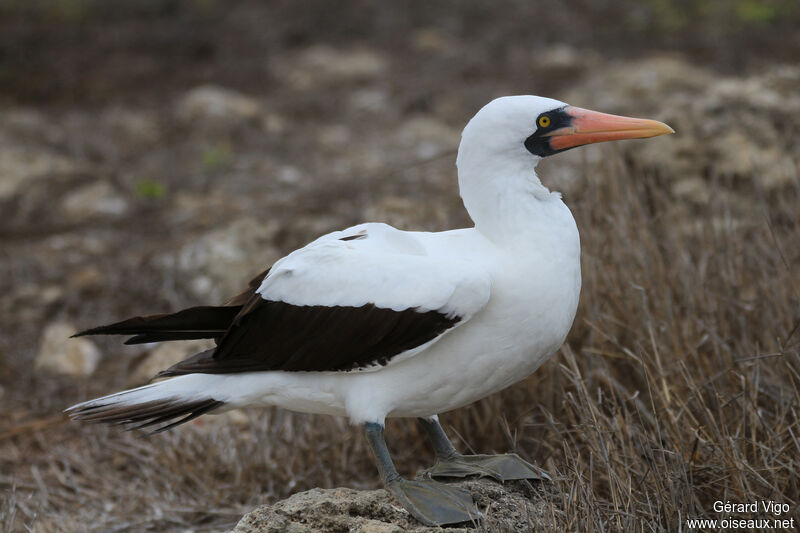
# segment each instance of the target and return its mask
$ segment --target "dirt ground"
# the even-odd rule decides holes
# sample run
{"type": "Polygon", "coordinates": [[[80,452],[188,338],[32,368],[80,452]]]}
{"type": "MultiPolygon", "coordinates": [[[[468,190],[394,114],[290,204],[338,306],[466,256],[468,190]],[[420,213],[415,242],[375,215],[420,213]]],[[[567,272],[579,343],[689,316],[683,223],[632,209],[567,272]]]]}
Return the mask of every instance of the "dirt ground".
{"type": "MultiPolygon", "coordinates": [[[[551,96],[582,107],[667,121],[678,131],[670,138],[593,146],[550,158],[538,170],[544,184],[562,192],[581,229],[584,285],[578,315],[565,347],[537,373],[507,391],[441,418],[464,450],[512,450],[552,472],[555,497],[545,502],[548,527],[558,530],[676,531],[690,518],[724,518],[713,510],[714,501],[782,501],[798,519],[800,450],[800,282],[800,10],[795,2],[774,0],[601,2],[292,2],[9,0],[0,9],[0,241],[0,531],[222,531],[253,507],[314,487],[376,488],[380,484],[360,432],[342,420],[263,409],[200,419],[177,430],[149,438],[112,428],[67,423],[60,411],[75,402],[139,383],[185,348],[123,347],[117,339],[98,339],[80,349],[93,368],[59,367],[61,374],[41,362],[44,332],[70,331],[140,314],[222,301],[271,262],[323,233],[364,221],[383,221],[405,229],[439,230],[471,224],[457,195],[454,159],[461,128],[480,106],[498,95],[527,93],[551,96]]],[[[389,422],[387,431],[400,470],[411,475],[433,459],[412,421],[389,422]]]]}

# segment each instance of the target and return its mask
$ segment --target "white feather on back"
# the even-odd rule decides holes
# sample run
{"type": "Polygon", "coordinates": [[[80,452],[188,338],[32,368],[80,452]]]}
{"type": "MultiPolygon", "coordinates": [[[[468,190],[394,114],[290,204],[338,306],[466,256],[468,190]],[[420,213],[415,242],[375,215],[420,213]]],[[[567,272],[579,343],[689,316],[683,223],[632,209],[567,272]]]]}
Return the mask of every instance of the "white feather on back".
{"type": "Polygon", "coordinates": [[[299,305],[348,306],[358,307],[370,303],[378,307],[395,310],[416,309],[420,311],[438,311],[448,315],[460,317],[462,324],[485,306],[489,299],[491,290],[490,276],[482,267],[439,254],[431,257],[426,246],[426,236],[435,234],[405,232],[384,224],[368,223],[325,235],[276,262],[257,291],[265,299],[299,305]],[[342,238],[364,233],[365,237],[342,241],[342,238]]]}

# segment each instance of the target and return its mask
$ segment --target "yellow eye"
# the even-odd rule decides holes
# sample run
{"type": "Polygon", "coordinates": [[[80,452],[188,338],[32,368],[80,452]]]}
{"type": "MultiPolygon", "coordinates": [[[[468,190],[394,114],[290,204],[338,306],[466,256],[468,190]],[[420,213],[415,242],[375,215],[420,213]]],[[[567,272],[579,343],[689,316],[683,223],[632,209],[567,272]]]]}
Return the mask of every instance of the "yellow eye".
{"type": "Polygon", "coordinates": [[[546,115],[543,115],[539,117],[538,122],[539,127],[545,128],[550,126],[551,122],[551,121],[550,117],[546,115]]]}

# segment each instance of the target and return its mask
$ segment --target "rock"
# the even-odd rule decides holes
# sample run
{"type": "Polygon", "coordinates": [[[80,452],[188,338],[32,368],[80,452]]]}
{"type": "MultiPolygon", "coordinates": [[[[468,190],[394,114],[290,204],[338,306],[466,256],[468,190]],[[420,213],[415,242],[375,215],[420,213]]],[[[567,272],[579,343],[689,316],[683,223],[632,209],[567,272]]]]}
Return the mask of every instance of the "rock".
{"type": "MultiPolygon", "coordinates": [[[[273,505],[264,505],[245,515],[230,533],[271,533],[276,532],[308,533],[324,531],[345,531],[363,533],[398,533],[410,531],[417,533],[437,532],[462,533],[476,530],[472,525],[442,528],[423,526],[408,514],[386,490],[359,491],[347,488],[325,489],[315,488],[292,496],[273,505]]],[[[537,526],[546,527],[544,489],[533,490],[527,482],[510,482],[502,484],[485,478],[451,483],[470,491],[477,499],[477,504],[484,514],[481,530],[494,531],[523,532],[537,526]]]]}
{"type": "Polygon", "coordinates": [[[758,75],[742,78],[721,78],[709,72],[672,58],[651,59],[611,65],[588,79],[565,98],[569,103],[608,112],[646,116],[665,121],[677,132],[656,142],[633,142],[620,145],[619,149],[641,166],[654,169],[666,177],[684,181],[672,188],[677,195],[691,197],[701,202],[708,200],[708,196],[697,183],[719,175],[734,177],[737,184],[745,185],[757,179],[766,190],[778,190],[796,184],[796,162],[800,156],[800,127],[787,118],[800,115],[800,97],[796,90],[800,80],[800,68],[795,66],[774,67],[758,75]]]}
{"type": "Polygon", "coordinates": [[[352,144],[352,134],[350,129],[346,126],[341,124],[320,126],[317,135],[317,142],[326,150],[333,152],[342,151],[352,144]]]}
{"type": "Polygon", "coordinates": [[[35,361],[35,367],[39,370],[58,375],[74,377],[85,377],[91,375],[95,370],[100,359],[100,351],[92,341],[84,338],[69,338],[78,331],[70,324],[57,322],[51,324],[44,330],[39,351],[35,361]]]}
{"type": "Polygon", "coordinates": [[[389,94],[383,89],[370,88],[354,91],[348,98],[349,107],[354,111],[359,112],[366,112],[381,115],[385,115],[392,104],[389,94]]]}
{"type": "Polygon", "coordinates": [[[663,101],[679,98],[687,103],[698,96],[698,88],[704,88],[714,84],[715,77],[709,72],[673,57],[652,57],[641,61],[620,62],[608,64],[596,70],[582,83],[575,85],[574,89],[566,94],[563,99],[571,104],[583,107],[593,106],[597,111],[612,112],[622,112],[635,105],[637,109],[651,113],[667,111],[663,101]]]}
{"type": "Polygon", "coordinates": [[[10,199],[25,191],[33,181],[42,179],[57,174],[64,174],[74,172],[78,167],[74,162],[57,154],[44,150],[10,147],[0,147],[0,193],[0,201],[10,199]]]}
{"type": "Polygon", "coordinates": [[[454,55],[459,53],[463,48],[455,38],[435,27],[427,27],[416,30],[412,33],[410,39],[412,45],[417,51],[428,53],[436,53],[444,55],[454,55]]]}
{"type": "Polygon", "coordinates": [[[112,184],[104,181],[98,181],[80,187],[67,194],[61,205],[63,211],[71,222],[80,222],[97,216],[118,217],[124,216],[129,210],[128,202],[115,188],[112,184]]]}
{"type": "Polygon", "coordinates": [[[671,188],[672,195],[678,198],[684,198],[692,200],[696,203],[707,204],[711,199],[711,194],[707,182],[697,177],[690,177],[679,179],[673,182],[671,188]]]}
{"type": "Polygon", "coordinates": [[[46,114],[42,111],[34,108],[5,108],[0,111],[0,145],[7,146],[14,144],[21,146],[33,146],[45,143],[50,146],[63,142],[66,137],[62,122],[46,114]]]}
{"type": "Polygon", "coordinates": [[[87,265],[71,273],[67,279],[67,284],[70,291],[78,292],[86,290],[94,291],[103,289],[106,278],[104,274],[100,269],[93,265],[87,265]]]}
{"type": "Polygon", "coordinates": [[[277,113],[268,111],[265,114],[262,119],[262,127],[267,133],[275,135],[283,135],[287,130],[287,121],[284,117],[277,113]]]}
{"type": "Polygon", "coordinates": [[[245,286],[247,282],[279,258],[281,254],[273,245],[273,240],[279,228],[279,223],[272,221],[260,221],[250,218],[243,218],[233,221],[224,227],[212,231],[186,245],[175,253],[162,256],[160,261],[163,266],[176,268],[185,276],[190,278],[190,288],[196,296],[213,301],[223,301],[237,293],[245,286]]]}
{"type": "Polygon", "coordinates": [[[427,158],[436,156],[446,151],[456,150],[460,141],[460,131],[429,117],[418,116],[405,121],[399,128],[396,134],[396,140],[403,150],[414,150],[419,158],[427,158]]]}
{"type": "Polygon", "coordinates": [[[22,283],[14,285],[9,294],[0,301],[0,316],[9,323],[25,324],[30,323],[40,323],[64,297],[64,290],[62,285],[50,284],[22,283]]]}
{"type": "Polygon", "coordinates": [[[563,43],[559,43],[540,50],[538,48],[533,54],[531,68],[549,73],[551,75],[575,71],[576,72],[580,69],[587,69],[592,65],[600,61],[598,54],[592,50],[588,49],[577,49],[569,45],[563,43]]]}
{"type": "Polygon", "coordinates": [[[359,82],[375,79],[381,76],[387,69],[387,61],[384,56],[375,51],[359,48],[336,48],[325,45],[318,45],[305,49],[296,56],[277,61],[272,67],[275,72],[276,79],[284,80],[294,87],[300,89],[311,89],[321,84],[359,82]]]}
{"type": "Polygon", "coordinates": [[[364,207],[362,217],[364,220],[384,222],[400,229],[408,230],[412,230],[418,227],[420,219],[425,213],[426,208],[420,206],[418,202],[410,198],[398,196],[385,196],[364,207]]]}
{"type": "Polygon", "coordinates": [[[156,115],[152,112],[139,109],[130,109],[118,107],[113,107],[104,111],[99,120],[115,141],[114,145],[128,151],[132,148],[145,148],[156,144],[160,141],[161,132],[156,115]]]}
{"type": "Polygon", "coordinates": [[[357,80],[377,77],[386,70],[386,59],[374,51],[359,48],[343,49],[322,45],[312,47],[304,51],[299,58],[301,63],[307,68],[311,69],[324,76],[339,80],[357,80]]]}
{"type": "Polygon", "coordinates": [[[276,173],[276,176],[279,182],[286,185],[294,185],[301,182],[303,178],[302,172],[297,167],[290,165],[286,165],[279,168],[276,173]]]}
{"type": "Polygon", "coordinates": [[[129,386],[139,386],[147,383],[160,372],[196,353],[212,348],[215,344],[212,339],[197,339],[199,340],[178,341],[166,342],[158,346],[153,350],[136,366],[129,379],[129,386]]]}
{"type": "Polygon", "coordinates": [[[191,90],[182,97],[177,105],[177,114],[181,119],[193,121],[203,121],[227,123],[233,123],[247,121],[258,118],[261,114],[262,108],[259,102],[254,99],[232,90],[212,85],[204,85],[191,90]]]}

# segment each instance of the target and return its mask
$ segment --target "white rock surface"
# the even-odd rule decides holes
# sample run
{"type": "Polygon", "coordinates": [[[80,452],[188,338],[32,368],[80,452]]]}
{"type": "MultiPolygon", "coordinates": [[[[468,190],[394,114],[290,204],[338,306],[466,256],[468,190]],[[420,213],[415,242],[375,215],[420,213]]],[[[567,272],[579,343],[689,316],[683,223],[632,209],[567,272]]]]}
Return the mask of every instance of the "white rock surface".
{"type": "Polygon", "coordinates": [[[182,97],[177,105],[177,113],[180,118],[191,120],[227,121],[236,122],[254,119],[261,115],[262,107],[258,101],[233,90],[213,85],[204,85],[191,90],[182,97]]]}
{"type": "Polygon", "coordinates": [[[674,191],[702,203],[710,201],[713,197],[698,189],[697,183],[716,176],[734,177],[734,183],[747,185],[756,180],[768,191],[794,185],[797,180],[797,163],[800,153],[797,122],[789,119],[800,115],[800,98],[796,89],[800,84],[800,68],[793,66],[777,67],[754,76],[742,78],[721,78],[710,72],[672,58],[651,59],[613,64],[585,81],[563,98],[571,104],[619,114],[632,114],[666,121],[677,133],[654,142],[633,141],[615,146],[640,165],[676,180],[690,180],[675,186],[674,191]]]}
{"type": "Polygon", "coordinates": [[[67,173],[75,171],[77,166],[74,162],[62,156],[45,150],[27,149],[16,147],[0,147],[0,201],[9,199],[22,192],[29,186],[32,181],[45,178],[50,175],[67,173]]]}
{"type": "Polygon", "coordinates": [[[303,52],[299,59],[304,66],[328,77],[346,80],[370,78],[382,74],[386,68],[386,59],[373,50],[356,48],[348,49],[321,45],[312,47],[303,52]]]}
{"type": "Polygon", "coordinates": [[[388,68],[387,59],[376,51],[359,48],[338,48],[325,45],[318,45],[307,48],[296,55],[278,60],[272,65],[276,78],[283,80],[293,87],[306,90],[311,89],[321,84],[334,83],[361,82],[375,79],[382,75],[388,68]]]}
{"type": "Polygon", "coordinates": [[[35,367],[39,370],[53,374],[74,377],[85,377],[91,375],[95,370],[99,362],[101,354],[96,345],[90,340],[83,338],[69,338],[78,331],[69,323],[56,322],[49,325],[43,332],[39,351],[35,361],[35,367]]]}
{"type": "Polygon", "coordinates": [[[62,208],[64,212],[71,221],[78,222],[97,216],[121,217],[125,215],[129,209],[128,201],[110,183],[103,181],[97,181],[80,187],[68,193],[62,202],[62,208]]]}
{"type": "Polygon", "coordinates": [[[407,120],[397,129],[396,138],[398,145],[404,149],[410,149],[416,151],[416,156],[423,159],[436,156],[448,150],[456,151],[460,140],[460,131],[430,117],[418,116],[407,120]]]}
{"type": "Polygon", "coordinates": [[[273,245],[273,239],[279,228],[279,224],[268,220],[260,221],[250,218],[238,219],[187,244],[175,253],[166,255],[161,258],[162,265],[177,269],[181,274],[190,278],[190,288],[195,295],[208,301],[222,302],[240,291],[247,282],[277,260],[281,254],[273,245]]]}

